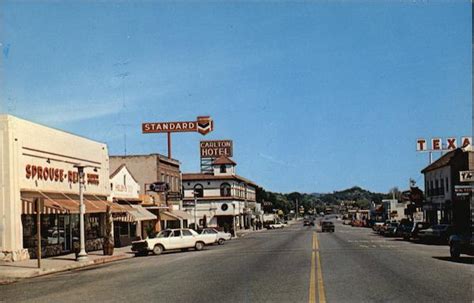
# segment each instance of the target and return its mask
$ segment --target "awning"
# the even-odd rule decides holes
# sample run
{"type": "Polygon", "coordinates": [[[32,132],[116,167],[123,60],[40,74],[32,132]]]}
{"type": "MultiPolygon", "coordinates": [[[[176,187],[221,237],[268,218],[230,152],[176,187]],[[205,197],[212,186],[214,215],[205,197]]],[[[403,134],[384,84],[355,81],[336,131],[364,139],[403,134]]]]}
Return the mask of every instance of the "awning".
{"type": "Polygon", "coordinates": [[[133,202],[142,202],[142,199],[138,198],[128,198],[114,197],[114,199],[112,200],[119,202],[126,202],[124,203],[133,202]]]}
{"type": "Polygon", "coordinates": [[[193,216],[184,211],[178,210],[169,210],[171,211],[166,211],[160,212],[160,216],[161,220],[172,220],[170,221],[177,220],[190,220],[194,217],[193,216]]]}
{"type": "Polygon", "coordinates": [[[157,216],[144,208],[140,205],[131,205],[132,208],[134,208],[134,210],[132,210],[132,214],[137,220],[137,221],[156,220],[157,218],[157,216]]]}
{"type": "MultiPolygon", "coordinates": [[[[47,200],[45,198],[44,202],[43,209],[41,209],[41,213],[44,214],[66,214],[70,212],[67,208],[61,207],[62,206],[57,204],[53,201],[47,200]]],[[[21,199],[22,203],[22,214],[29,215],[36,214],[36,210],[34,205],[33,200],[27,199],[22,199],[24,198],[21,199]]]]}

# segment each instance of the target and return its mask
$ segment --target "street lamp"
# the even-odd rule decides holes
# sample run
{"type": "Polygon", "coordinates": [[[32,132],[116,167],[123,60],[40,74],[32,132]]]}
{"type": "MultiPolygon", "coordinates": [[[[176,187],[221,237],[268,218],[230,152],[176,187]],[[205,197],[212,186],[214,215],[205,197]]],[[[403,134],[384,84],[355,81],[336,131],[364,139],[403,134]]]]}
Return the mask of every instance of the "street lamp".
{"type": "Polygon", "coordinates": [[[87,253],[85,249],[85,235],[84,220],[85,208],[83,194],[84,188],[84,168],[90,167],[94,167],[94,169],[98,169],[96,167],[88,165],[77,164],[73,166],[78,169],[79,185],[79,190],[80,204],[79,208],[80,230],[80,250],[77,256],[76,261],[87,261],[88,259],[87,253]]]}
{"type": "Polygon", "coordinates": [[[197,197],[198,193],[195,189],[194,191],[194,220],[194,227],[197,232],[198,227],[197,229],[197,197]]]}

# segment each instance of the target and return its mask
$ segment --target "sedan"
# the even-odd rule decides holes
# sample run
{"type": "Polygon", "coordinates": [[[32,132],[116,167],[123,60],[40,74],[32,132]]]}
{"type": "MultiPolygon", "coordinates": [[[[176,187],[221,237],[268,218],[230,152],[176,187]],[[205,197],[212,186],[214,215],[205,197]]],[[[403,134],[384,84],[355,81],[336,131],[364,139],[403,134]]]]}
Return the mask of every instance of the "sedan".
{"type": "Polygon", "coordinates": [[[214,228],[204,228],[201,232],[202,235],[215,235],[215,243],[218,243],[219,245],[223,245],[225,241],[231,240],[232,236],[230,233],[224,232],[219,231],[214,228]]]}
{"type": "Polygon", "coordinates": [[[440,225],[435,225],[430,228],[418,231],[418,236],[420,240],[420,241],[425,242],[448,243],[449,238],[453,233],[453,226],[452,226],[448,224],[438,224],[440,225]]]}

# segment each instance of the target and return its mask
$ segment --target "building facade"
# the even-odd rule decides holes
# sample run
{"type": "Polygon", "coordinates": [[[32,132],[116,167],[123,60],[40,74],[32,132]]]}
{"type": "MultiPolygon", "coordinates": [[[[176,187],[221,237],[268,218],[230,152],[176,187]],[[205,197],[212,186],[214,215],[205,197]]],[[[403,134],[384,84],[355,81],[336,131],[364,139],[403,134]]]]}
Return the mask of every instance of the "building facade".
{"type": "Polygon", "coordinates": [[[214,161],[213,166],[212,173],[183,173],[183,206],[189,214],[193,216],[193,222],[199,227],[215,227],[228,231],[246,228],[251,228],[259,221],[262,214],[260,205],[256,204],[256,191],[257,185],[251,181],[240,176],[235,173],[236,162],[226,157],[220,157],[214,161]]]}
{"type": "Polygon", "coordinates": [[[154,233],[166,228],[179,227],[186,227],[190,218],[188,214],[181,210],[182,202],[182,195],[181,190],[182,186],[180,164],[178,160],[171,159],[159,154],[151,154],[148,155],[110,156],[110,164],[111,170],[115,170],[124,165],[126,166],[128,171],[133,175],[140,188],[140,197],[145,208],[157,216],[157,220],[154,227],[154,233]],[[168,185],[168,190],[161,192],[149,191],[150,183],[163,182],[168,185]]]}
{"type": "Polygon", "coordinates": [[[110,182],[111,194],[110,199],[121,207],[127,209],[128,216],[128,220],[124,220],[120,217],[117,217],[114,221],[114,242],[116,247],[120,247],[130,245],[132,241],[138,238],[147,238],[149,231],[153,229],[157,221],[157,216],[145,209],[142,205],[142,200],[140,197],[140,187],[137,181],[124,164],[116,169],[110,176],[110,182]]]}
{"type": "Polygon", "coordinates": [[[107,145],[62,131],[37,124],[9,115],[0,115],[0,182],[1,186],[0,197],[0,259],[15,261],[34,257],[38,242],[37,238],[35,202],[39,200],[40,216],[42,256],[56,255],[73,251],[79,239],[79,177],[77,165],[85,165],[84,173],[84,202],[86,210],[85,220],[86,234],[86,250],[101,249],[105,228],[105,210],[111,204],[107,199],[110,194],[109,177],[109,161],[107,145]]]}
{"type": "Polygon", "coordinates": [[[474,170],[474,153],[470,145],[469,147],[456,149],[445,154],[421,171],[424,175],[425,183],[425,202],[423,206],[426,220],[433,224],[442,223],[453,224],[459,229],[463,230],[470,227],[470,196],[457,196],[455,190],[456,186],[463,185],[460,181],[460,171],[474,170]]]}

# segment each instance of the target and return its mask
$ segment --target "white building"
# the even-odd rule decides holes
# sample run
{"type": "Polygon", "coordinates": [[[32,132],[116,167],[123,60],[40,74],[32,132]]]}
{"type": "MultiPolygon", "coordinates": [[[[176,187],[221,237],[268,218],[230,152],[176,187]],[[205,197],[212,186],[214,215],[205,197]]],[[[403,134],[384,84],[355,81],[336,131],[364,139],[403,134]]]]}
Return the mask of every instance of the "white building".
{"type": "Polygon", "coordinates": [[[146,209],[141,205],[142,201],[140,197],[140,186],[137,181],[128,169],[124,163],[116,169],[110,176],[111,201],[117,203],[122,207],[126,209],[131,218],[132,219],[123,221],[120,217],[114,220],[114,238],[115,246],[118,247],[129,245],[136,237],[146,238],[148,231],[154,230],[154,226],[157,220],[157,216],[146,209]]]}
{"type": "Polygon", "coordinates": [[[0,260],[22,260],[34,255],[37,244],[36,219],[33,202],[38,198],[44,200],[44,205],[41,209],[41,239],[44,257],[73,251],[79,235],[79,182],[77,164],[89,166],[84,169],[85,177],[84,201],[86,209],[85,221],[86,233],[86,250],[94,250],[102,248],[102,238],[104,234],[105,214],[107,205],[114,206],[107,199],[110,194],[108,152],[107,145],[62,131],[47,127],[8,115],[0,115],[0,260]]]}
{"type": "Polygon", "coordinates": [[[220,157],[213,162],[213,173],[183,173],[182,178],[183,190],[184,194],[183,201],[183,208],[196,219],[198,226],[203,227],[203,226],[218,227],[226,230],[248,228],[255,226],[256,221],[262,220],[258,217],[262,214],[260,206],[256,202],[256,193],[257,185],[251,181],[240,176],[235,173],[236,162],[226,157],[220,157]],[[194,202],[198,202],[195,209],[194,202]]]}
{"type": "Polygon", "coordinates": [[[385,199],[387,200],[382,200],[382,203],[385,215],[387,219],[392,220],[399,221],[402,219],[406,218],[405,211],[407,207],[408,203],[406,202],[400,202],[396,199],[385,199]]]}

